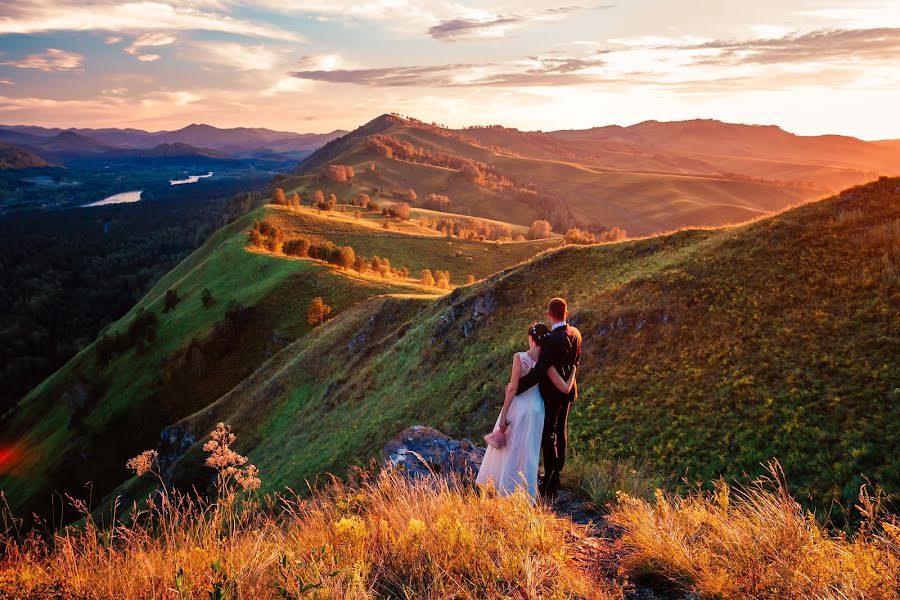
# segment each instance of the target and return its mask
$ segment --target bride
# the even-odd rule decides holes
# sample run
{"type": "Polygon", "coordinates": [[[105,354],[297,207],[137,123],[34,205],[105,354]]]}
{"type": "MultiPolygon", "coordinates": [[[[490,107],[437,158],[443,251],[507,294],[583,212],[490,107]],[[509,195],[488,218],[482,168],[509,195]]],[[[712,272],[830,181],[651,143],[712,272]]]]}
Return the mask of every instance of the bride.
{"type": "MultiPolygon", "coordinates": [[[[514,354],[510,383],[507,389],[504,404],[493,431],[505,432],[507,442],[504,448],[499,449],[489,445],[476,478],[476,483],[483,485],[492,484],[500,494],[507,495],[521,487],[535,500],[537,495],[537,475],[545,411],[544,403],[537,384],[516,397],[515,392],[520,378],[528,373],[537,363],[542,343],[549,337],[550,331],[544,323],[534,323],[528,330],[529,351],[514,354]]],[[[559,390],[565,393],[571,390],[575,376],[574,369],[568,380],[563,380],[556,367],[549,370],[549,378],[559,390]]]]}

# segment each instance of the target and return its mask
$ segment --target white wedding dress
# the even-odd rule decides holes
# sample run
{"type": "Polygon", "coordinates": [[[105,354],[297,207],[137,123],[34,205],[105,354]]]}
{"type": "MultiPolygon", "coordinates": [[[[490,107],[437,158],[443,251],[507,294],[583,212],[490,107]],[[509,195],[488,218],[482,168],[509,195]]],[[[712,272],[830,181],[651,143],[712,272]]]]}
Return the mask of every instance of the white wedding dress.
{"type": "MultiPolygon", "coordinates": [[[[537,496],[537,477],[545,411],[544,403],[537,384],[513,399],[507,415],[510,424],[507,429],[507,445],[499,450],[489,446],[484,457],[475,482],[482,485],[492,483],[500,494],[507,495],[519,488],[524,488],[534,501],[537,496]]],[[[517,353],[521,366],[521,376],[525,376],[536,364],[526,352],[517,353]]],[[[500,420],[499,415],[493,431],[499,430],[500,420]]]]}

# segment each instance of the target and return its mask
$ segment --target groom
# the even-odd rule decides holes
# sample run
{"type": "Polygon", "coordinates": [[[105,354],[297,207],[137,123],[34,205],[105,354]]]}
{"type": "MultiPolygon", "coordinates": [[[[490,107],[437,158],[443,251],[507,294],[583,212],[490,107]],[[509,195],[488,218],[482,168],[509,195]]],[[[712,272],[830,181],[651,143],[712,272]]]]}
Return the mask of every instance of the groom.
{"type": "Polygon", "coordinates": [[[551,499],[556,496],[560,483],[560,473],[565,463],[567,439],[567,419],[571,403],[577,398],[577,382],[569,393],[563,393],[553,384],[548,374],[550,369],[556,367],[563,379],[567,379],[580,361],[582,338],[578,329],[567,324],[567,304],[563,298],[553,298],[548,304],[547,315],[551,324],[551,331],[546,341],[542,344],[539,359],[535,367],[527,374],[519,380],[517,396],[537,384],[545,405],[545,418],[541,443],[545,473],[538,490],[542,496],[551,499]]]}

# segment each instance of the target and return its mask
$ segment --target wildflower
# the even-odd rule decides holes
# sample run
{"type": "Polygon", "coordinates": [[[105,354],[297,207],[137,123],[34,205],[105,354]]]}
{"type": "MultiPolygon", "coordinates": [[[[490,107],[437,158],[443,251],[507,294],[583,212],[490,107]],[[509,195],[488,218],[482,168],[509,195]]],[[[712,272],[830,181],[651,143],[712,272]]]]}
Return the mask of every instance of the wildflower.
{"type": "Polygon", "coordinates": [[[234,475],[237,482],[244,490],[253,491],[259,489],[261,482],[258,476],[259,472],[257,468],[251,464],[241,470],[241,469],[235,470],[234,475]]]}
{"type": "Polygon", "coordinates": [[[335,533],[340,536],[354,537],[363,535],[365,531],[365,523],[358,516],[353,516],[349,517],[344,517],[334,524],[335,533]]]}
{"type": "Polygon", "coordinates": [[[126,463],[126,467],[136,473],[139,477],[151,471],[157,459],[158,455],[157,451],[153,450],[146,450],[139,455],[130,459],[126,463]]]}
{"type": "Polygon", "coordinates": [[[421,536],[426,530],[426,525],[422,520],[414,518],[410,518],[408,524],[408,531],[414,536],[421,536]]]}
{"type": "Polygon", "coordinates": [[[210,435],[211,439],[203,445],[203,450],[209,454],[205,462],[206,466],[216,469],[219,474],[219,482],[222,489],[230,488],[228,482],[232,476],[244,490],[251,491],[259,489],[260,481],[258,468],[251,464],[241,468],[247,463],[248,458],[239,454],[231,448],[231,444],[236,440],[236,436],[232,432],[231,427],[220,421],[210,435]]]}

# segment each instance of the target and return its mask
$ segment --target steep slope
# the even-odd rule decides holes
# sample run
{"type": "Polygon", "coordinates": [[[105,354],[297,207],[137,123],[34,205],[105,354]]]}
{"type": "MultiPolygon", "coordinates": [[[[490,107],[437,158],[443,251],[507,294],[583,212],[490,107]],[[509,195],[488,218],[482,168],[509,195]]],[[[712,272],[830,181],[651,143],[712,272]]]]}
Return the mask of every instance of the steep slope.
{"type": "Polygon", "coordinates": [[[51,166],[51,164],[42,158],[33,153],[21,148],[12,145],[0,143],[0,170],[14,170],[30,168],[51,166]]]}
{"type": "Polygon", "coordinates": [[[218,421],[230,422],[242,432],[241,448],[264,473],[266,486],[303,488],[303,480],[376,456],[385,441],[412,423],[427,423],[453,435],[477,438],[491,427],[500,406],[511,353],[524,347],[526,326],[541,315],[547,298],[560,294],[570,300],[573,320],[584,334],[584,363],[579,374],[581,392],[570,418],[572,451],[583,458],[639,461],[675,482],[761,474],[761,463],[775,456],[782,462],[795,496],[828,511],[831,501],[854,502],[864,475],[893,495],[899,493],[900,401],[898,262],[900,258],[900,179],[885,179],[840,195],[740,227],[694,231],[608,245],[562,248],[436,300],[398,296],[368,299],[282,351],[222,398],[168,430],[160,448],[173,482],[204,482],[197,441],[218,421]]]}
{"type": "Polygon", "coordinates": [[[527,259],[543,249],[560,244],[558,240],[499,244],[449,239],[413,224],[383,229],[381,215],[356,220],[349,214],[321,215],[309,208],[294,211],[266,205],[221,230],[161,280],[125,317],[105,328],[104,335],[31,392],[0,421],[0,448],[11,449],[22,459],[12,467],[0,463],[0,486],[16,507],[47,514],[51,489],[81,495],[85,481],[92,481],[96,494],[103,495],[125,478],[124,460],[154,443],[165,426],[203,408],[242,381],[269,356],[311,330],[306,313],[314,297],[323,297],[337,315],[370,297],[386,294],[410,294],[432,298],[445,292],[422,286],[412,279],[388,278],[342,270],[307,259],[297,259],[247,248],[247,232],[258,218],[279,225],[288,239],[298,236],[352,246],[360,256],[388,258],[395,268],[406,267],[417,275],[422,268],[451,270],[451,284],[461,284],[468,273],[481,278],[527,259]],[[178,304],[165,311],[167,290],[177,290],[178,304]],[[156,327],[146,325],[149,312],[159,320],[156,327]],[[202,302],[204,288],[209,290],[212,302],[202,302]]]}
{"type": "Polygon", "coordinates": [[[639,165],[635,154],[618,162],[603,159],[611,152],[603,149],[585,158],[583,153],[550,144],[545,136],[521,142],[520,137],[501,134],[499,139],[479,141],[472,138],[490,130],[452,131],[391,115],[384,115],[343,137],[328,144],[303,161],[297,172],[306,179],[292,182],[299,190],[309,192],[321,186],[321,175],[328,164],[350,164],[356,172],[350,193],[415,189],[421,202],[430,192],[449,196],[453,211],[528,225],[534,219],[548,219],[561,234],[570,227],[623,228],[633,235],[647,235],[686,226],[712,226],[740,222],[822,195],[821,191],[799,186],[791,186],[722,175],[703,161],[662,156],[639,165]],[[504,142],[506,146],[493,146],[491,142],[504,142]],[[367,171],[368,165],[375,165],[375,172],[367,171]],[[383,143],[395,146],[386,151],[383,143]]]}

